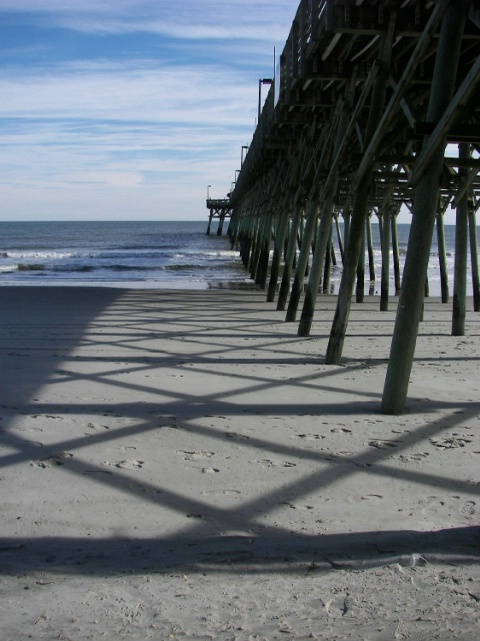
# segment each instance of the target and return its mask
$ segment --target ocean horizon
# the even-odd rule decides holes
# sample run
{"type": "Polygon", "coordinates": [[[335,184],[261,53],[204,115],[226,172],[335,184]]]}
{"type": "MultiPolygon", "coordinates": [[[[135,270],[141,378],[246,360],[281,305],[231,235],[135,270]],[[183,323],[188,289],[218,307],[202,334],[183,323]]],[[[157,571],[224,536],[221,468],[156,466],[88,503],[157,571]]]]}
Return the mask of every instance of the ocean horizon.
{"type": "MultiPolygon", "coordinates": [[[[17,285],[100,286],[134,288],[206,289],[214,287],[253,287],[254,283],[244,267],[236,248],[232,249],[229,237],[225,235],[228,225],[226,220],[223,236],[216,235],[217,227],[214,221],[210,235],[206,235],[208,220],[195,221],[44,221],[0,222],[0,286],[17,285]]],[[[374,245],[375,281],[366,281],[365,294],[380,294],[381,256],[378,225],[372,221],[374,245]]],[[[440,296],[441,290],[437,242],[434,234],[429,264],[428,275],[430,296],[440,296]]],[[[449,287],[453,289],[455,225],[445,225],[446,252],[449,287]]],[[[335,230],[334,239],[336,262],[332,269],[329,293],[337,294],[343,269],[335,230]]],[[[406,253],[410,224],[398,224],[400,262],[402,267],[406,253]]],[[[467,277],[468,285],[467,294],[471,295],[471,271],[469,266],[467,277]]],[[[391,264],[390,291],[394,295],[393,268],[391,264]]],[[[366,269],[368,276],[368,259],[366,269]]]]}

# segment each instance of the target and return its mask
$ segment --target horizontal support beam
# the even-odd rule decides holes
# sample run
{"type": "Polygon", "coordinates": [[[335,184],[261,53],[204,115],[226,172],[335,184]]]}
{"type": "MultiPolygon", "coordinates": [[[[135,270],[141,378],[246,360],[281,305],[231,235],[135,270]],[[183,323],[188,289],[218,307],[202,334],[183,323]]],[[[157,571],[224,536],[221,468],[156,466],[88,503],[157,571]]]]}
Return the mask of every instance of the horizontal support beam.
{"type": "Polygon", "coordinates": [[[461,84],[441,119],[437,124],[434,129],[415,164],[414,168],[410,177],[410,181],[412,185],[416,185],[426,170],[433,156],[440,146],[444,144],[445,139],[455,120],[458,116],[458,111],[460,107],[465,105],[468,100],[476,90],[480,81],[480,57],[478,57],[461,84]]]}
{"type": "MultiPolygon", "coordinates": [[[[456,124],[451,126],[446,134],[448,142],[463,142],[480,143],[480,125],[468,124],[456,124]]],[[[432,135],[438,123],[420,122],[415,124],[414,132],[417,136],[432,135]]]]}

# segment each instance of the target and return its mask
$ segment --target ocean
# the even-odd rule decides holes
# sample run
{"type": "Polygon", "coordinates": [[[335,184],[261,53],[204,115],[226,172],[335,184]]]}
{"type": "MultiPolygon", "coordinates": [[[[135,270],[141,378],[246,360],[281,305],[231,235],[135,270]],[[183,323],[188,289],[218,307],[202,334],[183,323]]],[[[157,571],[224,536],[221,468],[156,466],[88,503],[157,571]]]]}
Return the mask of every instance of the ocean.
{"type": "MultiPolygon", "coordinates": [[[[206,220],[190,222],[143,221],[109,222],[0,222],[0,285],[68,285],[143,288],[207,289],[214,287],[233,287],[254,286],[236,250],[232,250],[227,236],[217,236],[214,224],[210,237],[206,235],[207,224],[206,220]]],[[[441,294],[437,244],[435,236],[432,245],[428,275],[430,296],[437,296],[441,294]]],[[[366,293],[380,294],[381,257],[378,228],[374,223],[375,268],[376,282],[366,284],[366,293]]],[[[446,248],[450,290],[453,291],[454,245],[455,226],[445,226],[446,248]]],[[[398,224],[400,260],[404,260],[408,241],[409,225],[398,224]]],[[[336,246],[337,264],[332,270],[330,293],[337,293],[341,277],[341,263],[339,251],[336,246]]],[[[394,293],[393,272],[391,267],[391,292],[394,293]]],[[[471,275],[468,271],[469,291],[471,295],[471,275]]]]}
{"type": "Polygon", "coordinates": [[[237,252],[231,250],[229,239],[225,236],[206,235],[207,224],[208,220],[192,222],[146,222],[142,221],[114,222],[0,222],[0,285],[53,285],[108,286],[135,288],[158,288],[203,289],[228,283],[246,281],[247,277],[237,252]]]}

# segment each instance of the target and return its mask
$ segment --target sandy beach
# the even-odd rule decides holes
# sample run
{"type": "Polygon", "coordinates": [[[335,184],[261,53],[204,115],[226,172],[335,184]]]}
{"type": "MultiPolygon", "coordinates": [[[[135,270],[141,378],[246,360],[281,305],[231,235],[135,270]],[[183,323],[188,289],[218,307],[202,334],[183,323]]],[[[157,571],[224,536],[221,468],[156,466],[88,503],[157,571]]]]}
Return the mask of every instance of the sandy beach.
{"type": "Polygon", "coordinates": [[[341,366],[325,365],[323,361],[337,298],[320,295],[310,338],[297,338],[297,323],[284,323],[284,315],[257,290],[177,291],[82,287],[4,287],[0,289],[1,320],[0,485],[2,492],[0,543],[1,638],[5,641],[110,639],[271,640],[474,640],[480,628],[480,403],[479,357],[480,314],[468,313],[466,336],[450,337],[451,307],[431,298],[426,302],[405,414],[385,417],[379,409],[395,316],[395,300],[389,312],[380,312],[377,297],[353,306],[341,366]]]}

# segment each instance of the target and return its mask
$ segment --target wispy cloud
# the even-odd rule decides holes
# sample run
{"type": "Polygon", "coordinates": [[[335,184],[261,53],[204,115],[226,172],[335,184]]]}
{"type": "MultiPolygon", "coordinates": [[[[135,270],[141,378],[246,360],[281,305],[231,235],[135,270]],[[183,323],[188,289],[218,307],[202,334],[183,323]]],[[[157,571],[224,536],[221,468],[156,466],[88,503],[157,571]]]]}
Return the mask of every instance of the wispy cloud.
{"type": "Polygon", "coordinates": [[[127,33],[135,31],[150,32],[182,38],[211,38],[211,37],[268,41],[277,38],[285,39],[298,4],[293,0],[228,0],[184,0],[180,3],[166,2],[156,2],[152,0],[113,0],[101,2],[86,0],[44,0],[40,3],[36,0],[2,0],[1,11],[24,14],[27,20],[41,21],[43,16],[52,25],[79,31],[96,31],[115,33],[127,33]]]}
{"type": "Polygon", "coordinates": [[[245,110],[254,114],[251,98],[255,96],[256,87],[238,73],[234,75],[222,68],[202,67],[174,67],[166,65],[155,68],[150,64],[129,68],[121,65],[90,63],[81,68],[76,64],[55,67],[53,71],[47,69],[28,75],[24,72],[19,79],[16,73],[2,75],[3,97],[0,107],[2,117],[72,118],[118,120],[145,120],[161,122],[223,122],[227,117],[232,125],[245,124],[245,110]]]}
{"type": "Polygon", "coordinates": [[[296,9],[296,1],[260,0],[184,0],[180,4],[153,0],[42,0],[1,0],[0,19],[4,32],[2,51],[4,63],[0,73],[2,99],[0,103],[1,167],[3,187],[0,215],[3,219],[90,217],[102,218],[205,217],[204,201],[207,182],[213,195],[224,196],[240,163],[241,146],[250,142],[257,111],[258,79],[273,71],[273,45],[282,48],[296,9]]]}

